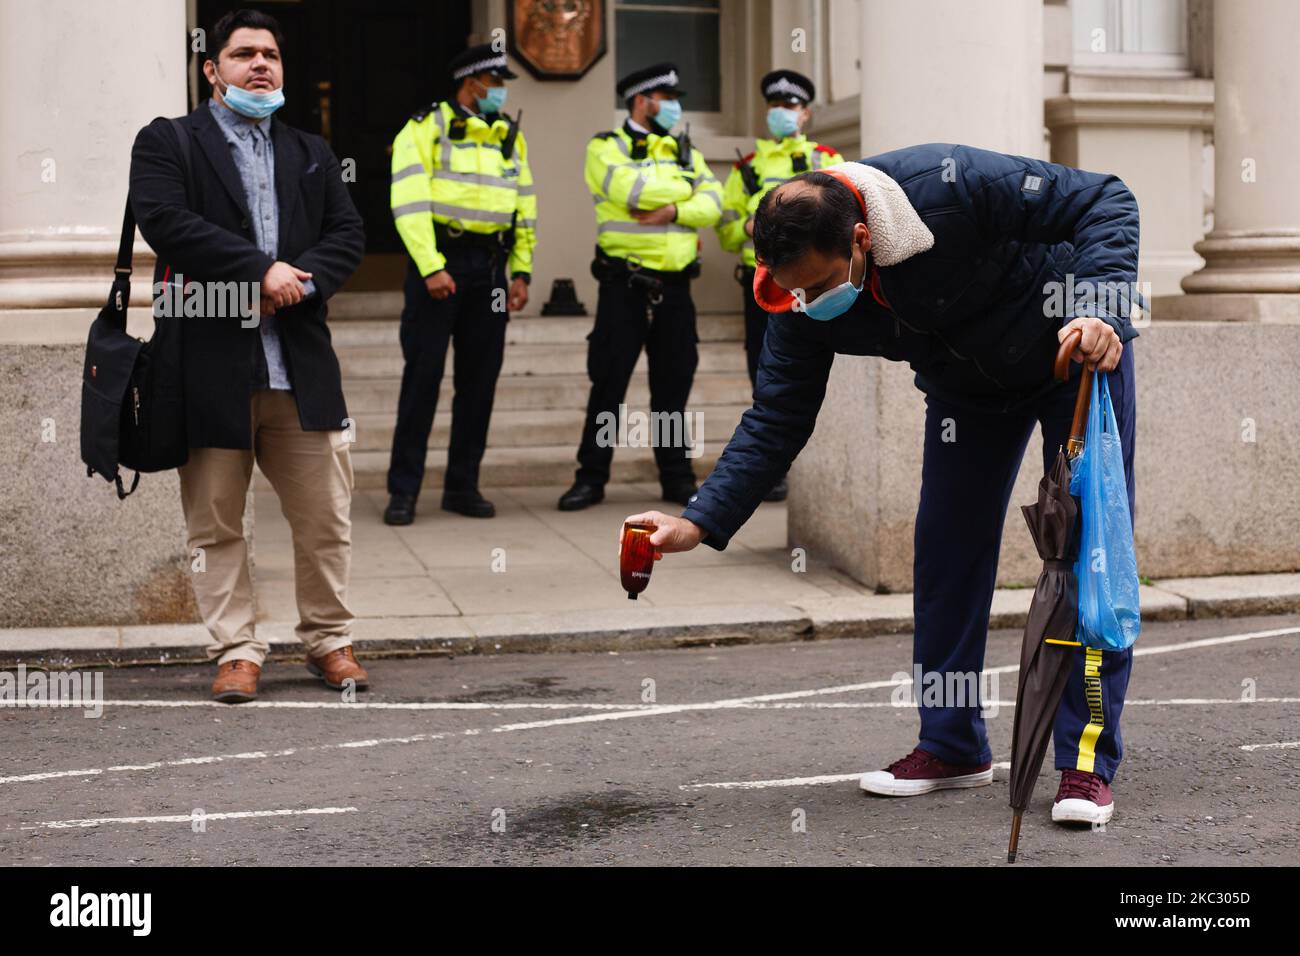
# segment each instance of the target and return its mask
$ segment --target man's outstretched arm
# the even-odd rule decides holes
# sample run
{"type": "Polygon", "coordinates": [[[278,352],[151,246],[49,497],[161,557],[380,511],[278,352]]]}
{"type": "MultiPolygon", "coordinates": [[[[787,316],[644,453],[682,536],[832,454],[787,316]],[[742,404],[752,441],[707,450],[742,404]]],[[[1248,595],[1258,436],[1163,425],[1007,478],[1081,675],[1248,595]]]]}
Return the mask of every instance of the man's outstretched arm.
{"type": "Polygon", "coordinates": [[[770,489],[784,475],[811,435],[824,397],[835,352],[823,341],[812,320],[797,312],[770,317],[757,370],[753,404],[745,413],[713,471],[681,516],[707,532],[704,542],[717,550],[724,550],[733,534],[750,518],[770,489]]]}

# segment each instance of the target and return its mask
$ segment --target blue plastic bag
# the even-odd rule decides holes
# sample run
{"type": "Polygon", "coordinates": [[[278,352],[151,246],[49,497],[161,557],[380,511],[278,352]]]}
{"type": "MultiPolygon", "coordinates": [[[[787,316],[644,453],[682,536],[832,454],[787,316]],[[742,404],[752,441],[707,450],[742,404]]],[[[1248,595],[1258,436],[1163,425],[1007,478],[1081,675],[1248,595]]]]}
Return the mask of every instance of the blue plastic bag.
{"type": "Polygon", "coordinates": [[[1073,465],[1069,492],[1080,500],[1081,533],[1075,569],[1078,585],[1079,607],[1076,639],[1086,646],[1111,651],[1125,650],[1135,642],[1140,632],[1139,584],[1121,443],[1108,389],[1108,375],[1094,371],[1085,449],[1073,465]]]}

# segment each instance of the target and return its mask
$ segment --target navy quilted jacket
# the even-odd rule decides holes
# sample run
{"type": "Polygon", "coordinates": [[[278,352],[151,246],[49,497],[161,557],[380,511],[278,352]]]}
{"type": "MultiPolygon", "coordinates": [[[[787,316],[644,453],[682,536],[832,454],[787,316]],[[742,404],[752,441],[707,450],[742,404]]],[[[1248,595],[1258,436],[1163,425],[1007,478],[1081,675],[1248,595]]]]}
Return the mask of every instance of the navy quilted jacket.
{"type": "Polygon", "coordinates": [[[759,363],[753,400],[714,470],[682,514],[709,532],[704,542],[721,551],[811,437],[835,354],[873,355],[910,363],[919,389],[967,406],[1009,411],[1050,389],[1059,328],[1077,315],[1098,315],[1114,327],[1124,343],[1138,335],[1128,316],[1137,277],[1139,219],[1136,198],[1119,178],[1028,158],[950,144],[928,144],[897,150],[861,160],[895,179],[936,240],[932,249],[877,271],[887,309],[865,287],[852,309],[831,321],[814,321],[800,311],[771,316],[759,363]]]}

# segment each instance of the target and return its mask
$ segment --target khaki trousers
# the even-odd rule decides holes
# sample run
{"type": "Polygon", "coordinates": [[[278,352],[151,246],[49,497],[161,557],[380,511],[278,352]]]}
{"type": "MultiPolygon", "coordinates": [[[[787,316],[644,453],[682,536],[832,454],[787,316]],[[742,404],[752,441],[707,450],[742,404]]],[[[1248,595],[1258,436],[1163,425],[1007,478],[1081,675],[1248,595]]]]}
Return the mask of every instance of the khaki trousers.
{"type": "Polygon", "coordinates": [[[295,565],[294,584],[300,621],[294,631],[314,658],[350,644],[353,617],[346,605],[351,553],[350,503],[355,480],[345,431],[303,431],[294,396],[287,390],[258,389],[250,397],[253,449],[191,448],[187,463],[179,468],[181,496],[192,563],[201,548],[204,562],[191,574],[199,612],[213,639],[207,657],[220,663],[242,658],[262,665],[269,648],[255,633],[254,598],[243,531],[243,515],[254,459],[273,486],[292,533],[295,565]]]}

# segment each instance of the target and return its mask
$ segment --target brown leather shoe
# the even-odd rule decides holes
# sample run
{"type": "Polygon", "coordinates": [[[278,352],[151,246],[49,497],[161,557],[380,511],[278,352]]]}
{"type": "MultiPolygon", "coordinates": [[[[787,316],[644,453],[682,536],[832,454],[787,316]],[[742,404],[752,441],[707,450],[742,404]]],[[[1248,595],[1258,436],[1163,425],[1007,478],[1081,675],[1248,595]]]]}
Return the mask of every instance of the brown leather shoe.
{"type": "Polygon", "coordinates": [[[251,701],[256,699],[261,666],[247,660],[237,659],[220,664],[218,674],[212,686],[213,698],[219,702],[236,703],[251,701]]]}
{"type": "Polygon", "coordinates": [[[326,685],[332,689],[339,690],[344,689],[344,681],[351,678],[355,683],[355,689],[364,690],[368,689],[368,674],[356,660],[351,644],[330,652],[319,658],[307,655],[306,666],[310,673],[323,679],[326,685]]]}

